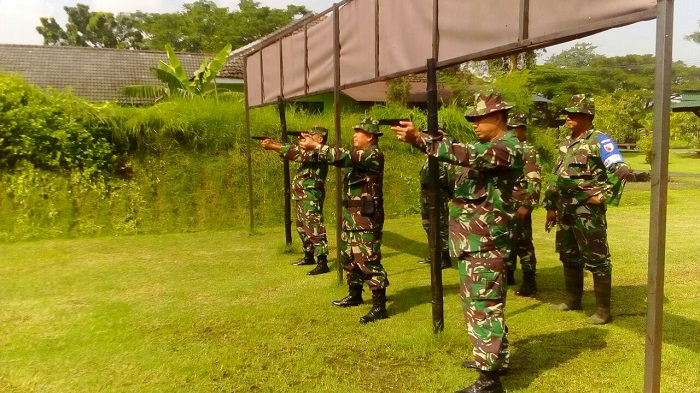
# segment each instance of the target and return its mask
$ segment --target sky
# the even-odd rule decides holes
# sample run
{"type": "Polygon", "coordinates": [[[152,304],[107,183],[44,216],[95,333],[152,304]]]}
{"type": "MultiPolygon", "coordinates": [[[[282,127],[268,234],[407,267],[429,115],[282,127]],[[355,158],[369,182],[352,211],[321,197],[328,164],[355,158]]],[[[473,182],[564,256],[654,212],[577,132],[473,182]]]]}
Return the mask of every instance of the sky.
{"type": "MultiPolygon", "coordinates": [[[[78,3],[87,4],[91,11],[107,11],[115,13],[136,11],[165,13],[180,11],[183,4],[193,2],[194,0],[7,0],[0,0],[0,44],[27,44],[42,45],[43,37],[36,32],[40,17],[55,17],[60,25],[65,25],[67,19],[63,6],[74,6],[78,3]]],[[[577,42],[587,42],[596,46],[596,53],[610,57],[631,54],[655,54],[656,21],[649,21],[610,30],[578,40],[550,47],[539,59],[540,63],[553,55],[570,48],[577,42]]],[[[683,61],[688,65],[700,66],[700,44],[685,40],[684,37],[700,29],[700,0],[675,0],[673,59],[683,61]]],[[[318,12],[326,10],[333,6],[334,0],[256,0],[263,6],[274,8],[285,8],[287,4],[303,5],[313,11],[318,12]]],[[[237,10],[238,0],[214,0],[219,6],[237,10]]]]}

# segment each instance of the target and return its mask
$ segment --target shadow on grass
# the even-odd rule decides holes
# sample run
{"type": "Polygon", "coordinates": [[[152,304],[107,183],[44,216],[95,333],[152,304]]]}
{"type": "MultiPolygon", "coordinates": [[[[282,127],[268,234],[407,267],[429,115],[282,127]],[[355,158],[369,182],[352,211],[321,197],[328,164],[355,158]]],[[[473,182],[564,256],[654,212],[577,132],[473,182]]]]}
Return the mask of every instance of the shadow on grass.
{"type": "MultiPolygon", "coordinates": [[[[412,308],[421,304],[430,303],[432,298],[432,294],[430,285],[425,286],[411,287],[402,289],[395,293],[388,296],[388,300],[392,302],[388,306],[389,315],[394,315],[409,311],[412,308]]],[[[459,283],[445,285],[443,282],[443,297],[459,293],[460,287],[459,283]]]]}
{"type": "Polygon", "coordinates": [[[511,356],[509,376],[504,379],[505,384],[511,389],[525,389],[537,378],[538,374],[546,370],[555,368],[561,364],[577,357],[583,352],[599,350],[605,348],[607,344],[605,338],[608,331],[594,327],[586,327],[573,330],[537,335],[511,342],[511,346],[514,350],[511,356]]]}
{"type": "Polygon", "coordinates": [[[382,244],[387,246],[402,253],[412,255],[420,259],[428,256],[429,250],[426,237],[426,242],[420,242],[391,231],[383,230],[382,244]]]}

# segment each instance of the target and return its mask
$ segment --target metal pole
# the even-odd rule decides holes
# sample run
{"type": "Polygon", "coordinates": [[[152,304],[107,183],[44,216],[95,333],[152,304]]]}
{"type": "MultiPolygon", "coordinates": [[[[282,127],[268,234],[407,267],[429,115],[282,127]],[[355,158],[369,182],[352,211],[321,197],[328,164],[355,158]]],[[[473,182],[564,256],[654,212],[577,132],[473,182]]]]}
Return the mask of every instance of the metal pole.
{"type": "Polygon", "coordinates": [[[252,168],[252,149],[250,127],[250,109],[248,101],[247,82],[247,58],[245,58],[243,66],[243,72],[246,79],[246,83],[244,83],[245,111],[245,119],[247,155],[248,192],[249,222],[249,232],[252,233],[254,229],[254,220],[253,197],[252,168]]]}
{"type": "MultiPolygon", "coordinates": [[[[340,91],[340,44],[339,5],[334,3],[333,10],[333,17],[334,29],[333,33],[334,45],[334,117],[335,139],[335,147],[341,147],[341,114],[340,91]]],[[[337,277],[339,285],[343,283],[343,269],[340,249],[342,225],[342,203],[343,197],[342,174],[341,168],[336,168],[336,255],[337,277]]]]}
{"type": "Polygon", "coordinates": [[[669,138],[671,77],[674,0],[657,0],[656,74],[655,79],[653,134],[653,152],[651,182],[651,194],[649,238],[648,272],[647,297],[648,301],[644,382],[644,392],[649,393],[658,393],[660,388],[664,278],[667,207],[669,138]]]}
{"type": "MultiPolygon", "coordinates": [[[[292,224],[291,217],[291,192],[290,171],[289,160],[283,160],[284,191],[284,215],[285,233],[286,245],[292,245],[292,232],[291,228],[292,224]]],[[[278,100],[277,104],[280,120],[282,135],[282,143],[288,143],[287,128],[285,108],[284,102],[281,96],[278,96],[278,100]]]]}

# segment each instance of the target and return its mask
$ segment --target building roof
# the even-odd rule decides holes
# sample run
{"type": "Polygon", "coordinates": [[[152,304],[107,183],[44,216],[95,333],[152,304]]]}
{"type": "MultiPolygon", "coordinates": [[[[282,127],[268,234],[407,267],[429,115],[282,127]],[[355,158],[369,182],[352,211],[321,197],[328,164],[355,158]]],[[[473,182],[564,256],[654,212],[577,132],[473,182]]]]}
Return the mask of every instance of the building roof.
{"type": "MultiPolygon", "coordinates": [[[[162,51],[146,51],[84,47],[17,45],[0,44],[0,71],[19,74],[28,82],[42,88],[50,87],[60,89],[70,88],[75,95],[92,102],[117,101],[123,103],[150,103],[153,99],[135,98],[127,97],[119,93],[119,88],[128,85],[155,85],[163,83],[150,74],[150,69],[157,66],[160,60],[168,61],[166,53],[162,51]]],[[[206,54],[177,53],[178,58],[188,75],[193,75],[205,58],[206,54]]]]}
{"type": "Polygon", "coordinates": [[[682,93],[679,101],[671,103],[671,108],[673,112],[692,112],[700,117],[700,90],[686,90],[682,92],[682,93]]]}

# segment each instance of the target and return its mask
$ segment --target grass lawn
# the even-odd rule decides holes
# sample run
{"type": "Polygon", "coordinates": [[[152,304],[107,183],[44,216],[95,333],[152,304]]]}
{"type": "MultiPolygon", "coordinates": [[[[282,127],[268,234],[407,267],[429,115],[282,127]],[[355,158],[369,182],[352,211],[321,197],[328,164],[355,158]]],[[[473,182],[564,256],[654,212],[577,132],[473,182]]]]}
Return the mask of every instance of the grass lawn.
{"type": "MultiPolygon", "coordinates": [[[[388,290],[390,319],[364,326],[357,322],[371,305],[345,309],[334,308],[329,302],[346,295],[346,287],[337,283],[336,274],[306,277],[307,268],[289,265],[299,254],[283,254],[284,233],[282,227],[262,230],[251,236],[243,232],[224,232],[44,241],[0,245],[0,392],[449,392],[472,383],[477,374],[460,368],[460,362],[472,356],[459,301],[457,269],[444,271],[445,331],[437,336],[432,334],[429,268],[415,263],[428,252],[419,216],[387,220],[383,253],[391,284],[388,290]]],[[[509,392],[639,392],[643,387],[649,213],[647,184],[628,187],[622,206],[609,209],[609,240],[613,256],[613,323],[592,327],[584,321],[595,309],[590,273],[585,276],[584,312],[554,312],[547,307],[562,300],[563,282],[561,265],[553,249],[554,234],[543,231],[544,211],[535,212],[535,240],[539,264],[537,298],[518,298],[510,288],[507,308],[512,368],[504,383],[509,392]]],[[[700,298],[699,227],[700,187],[682,187],[669,193],[662,375],[662,392],[700,392],[700,298]]],[[[335,256],[335,233],[330,232],[332,252],[335,256]]]]}

